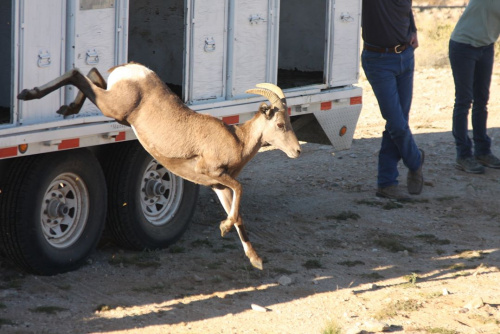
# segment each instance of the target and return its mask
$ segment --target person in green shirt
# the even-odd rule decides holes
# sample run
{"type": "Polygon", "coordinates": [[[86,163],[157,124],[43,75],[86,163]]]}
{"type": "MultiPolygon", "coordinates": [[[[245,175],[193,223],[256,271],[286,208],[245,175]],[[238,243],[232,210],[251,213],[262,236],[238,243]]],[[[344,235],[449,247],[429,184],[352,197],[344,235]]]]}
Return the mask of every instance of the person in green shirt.
{"type": "Polygon", "coordinates": [[[469,173],[484,173],[484,166],[492,168],[500,168],[500,160],[491,152],[491,140],[487,133],[487,118],[488,114],[487,107],[494,60],[494,45],[500,34],[500,0],[471,0],[453,30],[449,43],[449,57],[455,85],[455,100],[453,112],[453,122],[452,131],[455,141],[457,154],[455,167],[469,173]],[[472,142],[468,135],[468,114],[472,104],[472,121],[473,135],[472,142]]]}

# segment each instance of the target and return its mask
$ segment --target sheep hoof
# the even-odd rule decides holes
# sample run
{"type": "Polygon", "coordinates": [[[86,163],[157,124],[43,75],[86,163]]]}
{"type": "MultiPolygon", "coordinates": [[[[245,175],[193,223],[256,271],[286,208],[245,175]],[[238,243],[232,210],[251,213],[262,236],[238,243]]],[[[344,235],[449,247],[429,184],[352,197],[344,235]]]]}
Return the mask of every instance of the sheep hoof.
{"type": "Polygon", "coordinates": [[[228,218],[220,223],[221,236],[224,237],[231,229],[233,225],[233,224],[228,218]]]}
{"type": "Polygon", "coordinates": [[[76,107],[74,103],[72,103],[68,106],[69,105],[65,105],[61,106],[57,112],[57,113],[61,115],[66,116],[77,114],[80,110],[76,107]]]}
{"type": "Polygon", "coordinates": [[[25,89],[18,94],[17,98],[20,100],[31,100],[36,98],[36,94],[39,92],[38,88],[35,88],[31,90],[27,89],[25,89]]]}
{"type": "Polygon", "coordinates": [[[69,107],[66,105],[62,105],[59,109],[58,111],[57,109],[57,114],[59,114],[65,116],[69,115],[70,114],[69,111],[69,107]]]}
{"type": "Polygon", "coordinates": [[[250,259],[250,261],[253,267],[254,267],[260,270],[263,270],[263,266],[262,259],[261,260],[258,256],[257,258],[250,259]]]}

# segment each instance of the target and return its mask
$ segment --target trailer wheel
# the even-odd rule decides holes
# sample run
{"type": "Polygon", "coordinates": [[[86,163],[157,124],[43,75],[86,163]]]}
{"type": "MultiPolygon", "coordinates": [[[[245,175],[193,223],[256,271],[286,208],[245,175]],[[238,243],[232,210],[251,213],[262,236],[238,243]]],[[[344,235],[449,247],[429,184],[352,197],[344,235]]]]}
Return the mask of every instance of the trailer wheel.
{"type": "Polygon", "coordinates": [[[106,214],[105,200],[107,196],[104,175],[96,158],[86,149],[44,154],[17,159],[11,166],[1,202],[2,221],[0,225],[3,252],[15,263],[29,272],[42,275],[51,275],[72,270],[81,266],[96,246],[103,231],[106,214]]]}
{"type": "Polygon", "coordinates": [[[117,244],[123,247],[135,250],[140,250],[165,248],[179,239],[188,227],[197,203],[199,186],[174,175],[148,154],[137,141],[115,145],[106,151],[105,157],[103,162],[109,191],[108,202],[107,234],[111,236],[117,244]]]}

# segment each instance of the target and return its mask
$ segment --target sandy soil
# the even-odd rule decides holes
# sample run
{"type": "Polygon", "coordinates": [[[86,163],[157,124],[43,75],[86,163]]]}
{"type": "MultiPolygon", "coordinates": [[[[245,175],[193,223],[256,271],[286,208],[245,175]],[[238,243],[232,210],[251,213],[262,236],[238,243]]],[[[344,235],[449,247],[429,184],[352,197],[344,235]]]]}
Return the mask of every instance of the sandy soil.
{"type": "MultiPolygon", "coordinates": [[[[426,151],[424,192],[409,203],[398,203],[375,197],[376,162],[383,122],[369,85],[362,78],[360,84],[364,89],[364,106],[350,151],[334,152],[329,145],[305,143],[300,159],[290,160],[282,152],[268,149],[258,154],[239,177],[244,185],[243,214],[253,245],[265,260],[263,272],[249,267],[234,230],[224,239],[220,237],[218,224],[225,216],[212,191],[202,189],[196,214],[188,231],[176,245],[166,250],[143,253],[125,251],[104,243],[84,267],[76,271],[52,277],[40,277],[23,274],[0,259],[0,333],[348,333],[390,331],[398,333],[500,333],[500,170],[489,170],[483,175],[468,175],[453,168],[455,149],[450,131],[453,96],[452,72],[446,69],[417,70],[411,126],[420,147],[426,151]]],[[[493,140],[493,151],[500,156],[500,72],[496,68],[491,91],[489,133],[493,140]]],[[[401,184],[405,187],[406,169],[401,166],[401,184]]]]}

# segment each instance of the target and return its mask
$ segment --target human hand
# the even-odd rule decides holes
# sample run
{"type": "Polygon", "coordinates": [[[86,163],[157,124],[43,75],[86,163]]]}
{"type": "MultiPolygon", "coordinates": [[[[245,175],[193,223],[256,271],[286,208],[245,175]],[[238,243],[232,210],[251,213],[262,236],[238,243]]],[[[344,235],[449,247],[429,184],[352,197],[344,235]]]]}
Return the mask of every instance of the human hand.
{"type": "Polygon", "coordinates": [[[417,33],[415,32],[414,34],[413,32],[410,40],[410,44],[414,49],[418,48],[419,45],[418,40],[417,33]]]}

